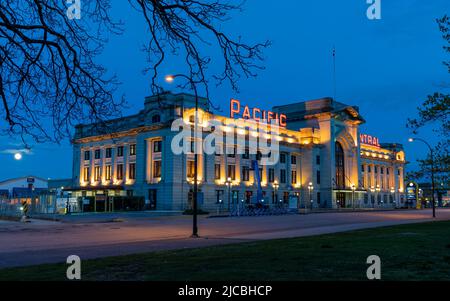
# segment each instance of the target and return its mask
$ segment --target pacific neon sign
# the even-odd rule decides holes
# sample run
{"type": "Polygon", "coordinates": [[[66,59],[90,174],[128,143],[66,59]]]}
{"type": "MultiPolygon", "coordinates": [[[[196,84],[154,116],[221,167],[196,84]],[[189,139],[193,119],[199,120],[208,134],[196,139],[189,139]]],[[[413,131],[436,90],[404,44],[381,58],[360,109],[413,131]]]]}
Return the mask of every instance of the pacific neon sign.
{"type": "Polygon", "coordinates": [[[269,124],[273,122],[281,127],[286,127],[286,123],[287,117],[285,114],[281,114],[270,111],[262,110],[258,108],[249,108],[249,106],[241,106],[240,101],[235,99],[231,99],[230,104],[230,118],[236,118],[235,115],[239,115],[237,116],[244,119],[251,119],[258,122],[266,122],[269,124]]]}
{"type": "Polygon", "coordinates": [[[377,137],[372,136],[364,134],[360,134],[360,143],[363,144],[378,147],[380,147],[379,140],[377,137]]]}

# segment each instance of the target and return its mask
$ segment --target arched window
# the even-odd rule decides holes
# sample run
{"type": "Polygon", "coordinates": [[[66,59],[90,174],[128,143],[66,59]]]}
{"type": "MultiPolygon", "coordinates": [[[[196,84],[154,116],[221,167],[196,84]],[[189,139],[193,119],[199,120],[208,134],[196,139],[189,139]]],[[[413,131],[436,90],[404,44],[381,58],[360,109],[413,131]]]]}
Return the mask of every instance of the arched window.
{"type": "Polygon", "coordinates": [[[159,123],[161,120],[161,118],[159,114],[155,114],[157,115],[153,115],[152,118],[152,123],[159,123]]]}
{"type": "Polygon", "coordinates": [[[335,158],[336,178],[336,188],[341,189],[345,188],[345,164],[344,151],[342,146],[339,142],[335,142],[335,158]]]}

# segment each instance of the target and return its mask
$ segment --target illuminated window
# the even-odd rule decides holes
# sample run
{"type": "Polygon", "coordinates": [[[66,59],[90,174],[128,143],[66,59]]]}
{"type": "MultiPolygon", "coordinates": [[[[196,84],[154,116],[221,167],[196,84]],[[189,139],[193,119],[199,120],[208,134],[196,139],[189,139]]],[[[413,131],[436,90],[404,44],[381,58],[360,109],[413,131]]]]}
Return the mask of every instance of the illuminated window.
{"type": "Polygon", "coordinates": [[[100,166],[95,166],[94,171],[94,180],[96,181],[100,181],[101,179],[101,170],[100,166]]]}
{"type": "Polygon", "coordinates": [[[227,177],[232,179],[230,180],[234,181],[236,179],[235,166],[236,165],[228,165],[228,172],[227,177]]]}
{"type": "Polygon", "coordinates": [[[187,177],[190,178],[194,178],[195,166],[194,161],[188,161],[187,164],[188,164],[187,169],[187,177]]]}
{"type": "Polygon", "coordinates": [[[117,167],[117,180],[123,180],[123,164],[118,164],[117,167]]]}
{"type": "Polygon", "coordinates": [[[83,179],[86,183],[87,182],[89,181],[90,173],[90,168],[88,167],[84,167],[83,172],[83,179]]]}
{"type": "Polygon", "coordinates": [[[297,184],[297,171],[293,170],[292,172],[291,170],[291,184],[297,184]]]}
{"type": "Polygon", "coordinates": [[[215,180],[220,180],[221,178],[221,165],[219,164],[215,164],[215,180]]]}
{"type": "Polygon", "coordinates": [[[249,167],[247,166],[243,166],[242,169],[242,181],[249,181],[249,167]]]}
{"type": "Polygon", "coordinates": [[[136,179],[136,167],[135,163],[130,163],[129,166],[129,179],[133,180],[136,179]]]}
{"type": "Polygon", "coordinates": [[[161,176],[161,162],[159,159],[158,161],[154,161],[153,164],[153,177],[156,178],[160,178],[161,176]]]}
{"type": "Polygon", "coordinates": [[[131,144],[130,147],[129,152],[130,156],[136,155],[136,144],[131,144]]]}
{"type": "Polygon", "coordinates": [[[111,180],[111,165],[106,165],[105,168],[105,178],[107,181],[111,180]]]}

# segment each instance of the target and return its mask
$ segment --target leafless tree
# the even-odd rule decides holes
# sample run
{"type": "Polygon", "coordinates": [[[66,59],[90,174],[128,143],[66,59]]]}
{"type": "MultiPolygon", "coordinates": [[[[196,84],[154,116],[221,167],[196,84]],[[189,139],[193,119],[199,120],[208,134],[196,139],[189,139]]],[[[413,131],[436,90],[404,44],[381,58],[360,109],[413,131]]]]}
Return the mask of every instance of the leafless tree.
{"type": "MultiPolygon", "coordinates": [[[[110,0],[82,0],[82,19],[72,20],[67,17],[68,5],[65,0],[1,0],[0,5],[0,97],[3,108],[0,124],[2,134],[21,138],[24,143],[31,139],[39,143],[50,141],[59,142],[70,135],[74,125],[81,123],[105,124],[106,119],[119,116],[124,104],[124,99],[115,99],[113,95],[119,84],[115,76],[108,73],[105,67],[95,62],[111,34],[122,34],[125,23],[111,19],[110,0]]],[[[151,88],[153,93],[161,93],[161,79],[158,72],[168,55],[182,55],[185,59],[186,74],[194,83],[204,86],[207,94],[210,77],[217,85],[227,80],[235,90],[240,76],[255,77],[257,69],[261,69],[262,51],[269,43],[250,45],[241,42],[240,36],[235,39],[220,30],[220,24],[229,18],[231,12],[242,10],[242,3],[233,4],[218,0],[128,0],[128,4],[140,12],[148,27],[150,38],[144,49],[148,54],[147,72],[151,73],[151,88]],[[222,73],[207,75],[207,70],[214,57],[202,53],[205,47],[216,47],[220,59],[214,59],[214,63],[223,62],[222,73]]]]}

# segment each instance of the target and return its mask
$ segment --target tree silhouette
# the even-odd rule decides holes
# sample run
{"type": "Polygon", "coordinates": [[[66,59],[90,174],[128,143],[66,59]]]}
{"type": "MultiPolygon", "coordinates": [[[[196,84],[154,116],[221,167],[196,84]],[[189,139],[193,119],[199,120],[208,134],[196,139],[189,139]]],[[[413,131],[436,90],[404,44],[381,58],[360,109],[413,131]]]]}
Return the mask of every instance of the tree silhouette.
{"type": "MultiPolygon", "coordinates": [[[[109,34],[122,34],[125,24],[112,19],[110,1],[104,0],[82,1],[82,17],[78,20],[71,20],[67,15],[68,5],[63,0],[1,0],[0,5],[0,97],[3,108],[0,125],[1,134],[21,138],[25,144],[31,138],[36,142],[59,142],[70,135],[74,125],[81,123],[93,123],[107,126],[106,120],[119,116],[125,100],[112,97],[120,84],[115,76],[109,75],[105,67],[95,62],[95,57],[102,52],[109,34]]],[[[145,70],[151,73],[151,89],[153,93],[160,93],[162,89],[158,83],[160,79],[158,72],[168,54],[183,55],[188,77],[196,84],[203,85],[208,95],[209,78],[220,84],[227,80],[233,89],[238,89],[239,76],[254,77],[258,69],[262,69],[262,50],[270,44],[266,42],[250,45],[242,42],[240,38],[234,39],[219,29],[221,23],[229,18],[230,12],[242,10],[241,4],[231,4],[224,1],[190,0],[128,0],[128,4],[141,13],[148,28],[150,38],[144,50],[148,53],[148,64],[145,70]],[[223,67],[220,73],[207,76],[206,71],[214,58],[201,53],[205,45],[214,46],[218,49],[223,67]]]]}

